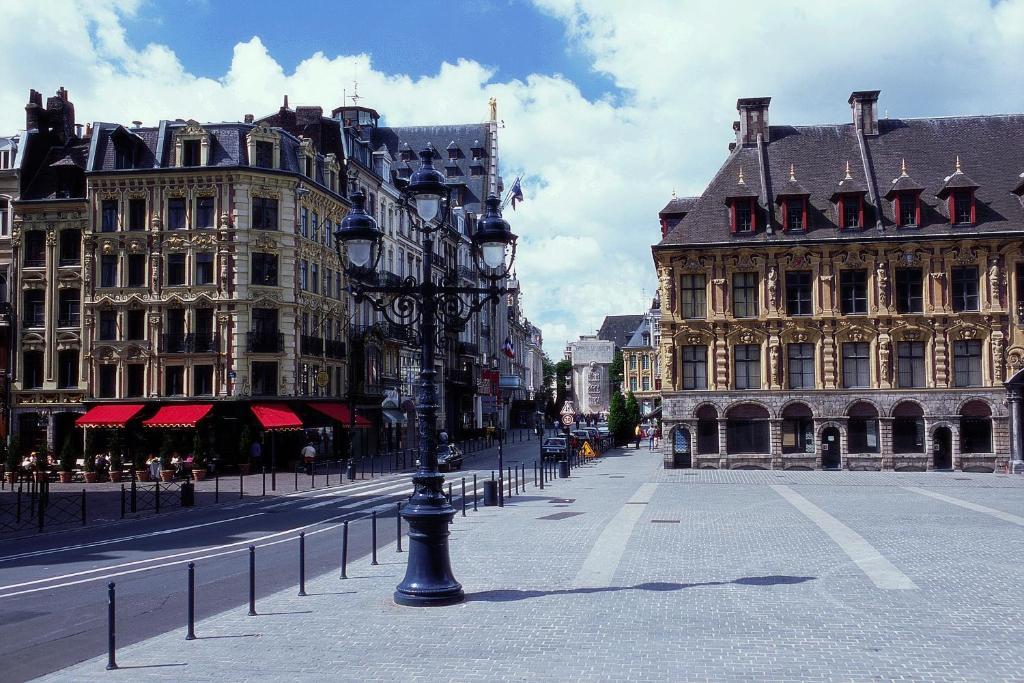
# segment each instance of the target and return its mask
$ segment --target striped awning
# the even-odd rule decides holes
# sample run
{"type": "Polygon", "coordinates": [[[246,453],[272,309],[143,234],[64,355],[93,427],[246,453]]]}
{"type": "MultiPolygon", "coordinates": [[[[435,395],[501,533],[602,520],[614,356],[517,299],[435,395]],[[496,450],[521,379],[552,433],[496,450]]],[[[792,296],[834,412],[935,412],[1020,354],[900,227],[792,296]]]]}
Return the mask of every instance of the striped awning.
{"type": "Polygon", "coordinates": [[[85,427],[123,428],[127,422],[145,407],[140,404],[102,404],[94,407],[76,420],[76,426],[85,427]]]}
{"type": "Polygon", "coordinates": [[[146,427],[181,428],[191,428],[196,426],[197,422],[205,417],[212,410],[212,404],[176,404],[161,406],[156,414],[142,423],[146,427]]]}
{"type": "Polygon", "coordinates": [[[250,407],[253,413],[264,429],[281,431],[288,430],[300,430],[304,427],[298,416],[286,404],[255,404],[250,407]]]}

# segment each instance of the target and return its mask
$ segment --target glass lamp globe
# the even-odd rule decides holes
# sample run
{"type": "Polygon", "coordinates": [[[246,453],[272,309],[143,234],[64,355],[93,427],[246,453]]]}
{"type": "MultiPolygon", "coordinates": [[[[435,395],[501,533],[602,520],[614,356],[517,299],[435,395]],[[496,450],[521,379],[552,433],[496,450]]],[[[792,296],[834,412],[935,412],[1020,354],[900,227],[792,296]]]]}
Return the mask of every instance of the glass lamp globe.
{"type": "Polygon", "coordinates": [[[506,249],[506,245],[502,242],[489,242],[483,244],[481,248],[483,261],[486,267],[496,271],[504,265],[506,249]]]}
{"type": "Polygon", "coordinates": [[[364,267],[370,261],[372,241],[363,239],[354,239],[348,241],[347,245],[349,262],[355,267],[360,268],[364,267]]]}
{"type": "Polygon", "coordinates": [[[424,222],[428,222],[434,219],[438,215],[440,204],[440,196],[432,194],[418,195],[415,200],[418,214],[424,222]]]}

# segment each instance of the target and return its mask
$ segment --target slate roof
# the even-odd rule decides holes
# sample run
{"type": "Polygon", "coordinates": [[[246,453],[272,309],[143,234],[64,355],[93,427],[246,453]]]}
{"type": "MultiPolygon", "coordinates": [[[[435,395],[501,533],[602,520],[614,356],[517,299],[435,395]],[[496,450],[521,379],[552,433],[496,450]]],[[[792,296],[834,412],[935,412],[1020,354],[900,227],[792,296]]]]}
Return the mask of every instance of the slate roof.
{"type": "Polygon", "coordinates": [[[650,318],[642,315],[642,319],[639,325],[634,331],[626,344],[621,347],[625,349],[632,348],[650,348],[652,345],[653,336],[651,328],[651,322],[650,318]],[[643,336],[645,332],[649,334],[647,343],[644,343],[643,336]]]}
{"type": "Polygon", "coordinates": [[[691,210],[696,203],[699,197],[673,197],[659,213],[659,215],[666,216],[685,213],[691,210]]]}
{"type": "Polygon", "coordinates": [[[407,168],[413,171],[419,166],[418,154],[429,142],[435,150],[435,167],[445,175],[448,183],[465,185],[463,204],[465,210],[479,215],[483,213],[483,203],[488,193],[488,124],[472,124],[405,127],[378,127],[372,132],[371,147],[377,149],[383,144],[392,156],[397,171],[407,168]],[[404,161],[401,151],[409,149],[418,156],[411,162],[404,161]],[[485,157],[474,161],[472,151],[475,146],[483,150],[485,157]],[[456,158],[449,159],[448,149],[456,150],[456,158]],[[479,175],[473,175],[473,166],[483,170],[479,175]],[[454,173],[447,172],[450,167],[454,173]]]}
{"type": "Polygon", "coordinates": [[[629,343],[633,333],[644,320],[644,315],[622,315],[606,316],[597,334],[598,339],[612,341],[617,348],[622,348],[629,343]]]}
{"type": "Polygon", "coordinates": [[[871,190],[853,124],[809,126],[771,126],[766,150],[768,187],[781,188],[787,184],[791,164],[802,187],[810,193],[808,233],[788,233],[781,230],[781,212],[773,206],[766,207],[757,146],[738,146],[732,151],[693,208],[664,238],[660,245],[725,244],[834,240],[855,241],[871,238],[905,239],[908,235],[957,236],[1011,231],[1024,233],[1024,209],[1019,198],[1012,194],[1024,170],[1024,114],[879,120],[879,135],[866,137],[866,148],[882,210],[882,231],[877,230],[870,192],[865,198],[865,230],[840,230],[831,197],[840,187],[849,160],[853,181],[843,182],[843,189],[871,190]],[[883,198],[900,178],[903,159],[913,180],[924,188],[921,194],[921,227],[896,228],[893,203],[883,198]],[[758,195],[758,230],[752,235],[732,235],[726,197],[734,190],[740,167],[744,168],[745,184],[758,195]],[[938,198],[944,187],[976,185],[977,224],[953,227],[949,222],[947,203],[938,198]],[[765,229],[766,208],[772,211],[774,233],[769,235],[765,229]],[[958,155],[964,178],[954,174],[958,155]]]}
{"type": "Polygon", "coordinates": [[[65,145],[48,146],[50,142],[45,135],[32,131],[26,135],[24,154],[25,158],[22,167],[20,197],[24,200],[57,198],[58,182],[58,173],[79,171],[72,184],[72,196],[67,198],[83,198],[85,194],[84,176],[80,172],[85,169],[88,155],[89,141],[74,137],[65,145]]]}

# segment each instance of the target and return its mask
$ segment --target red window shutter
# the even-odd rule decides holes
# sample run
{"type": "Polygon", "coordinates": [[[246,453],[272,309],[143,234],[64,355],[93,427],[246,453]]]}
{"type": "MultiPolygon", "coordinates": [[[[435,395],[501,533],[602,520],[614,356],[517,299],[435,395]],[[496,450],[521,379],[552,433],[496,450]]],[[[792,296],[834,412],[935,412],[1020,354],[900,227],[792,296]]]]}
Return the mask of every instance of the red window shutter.
{"type": "Polygon", "coordinates": [[[788,231],[789,227],[788,212],[789,200],[784,199],[782,203],[782,223],[784,231],[788,231]]]}
{"type": "Polygon", "coordinates": [[[805,196],[802,201],[802,214],[801,227],[805,232],[808,228],[808,200],[805,196]]]}
{"type": "Polygon", "coordinates": [[[973,189],[970,192],[970,203],[971,207],[970,216],[971,223],[972,225],[976,223],[976,204],[975,195],[973,189]]]}
{"type": "Polygon", "coordinates": [[[921,212],[920,195],[916,195],[914,199],[915,203],[915,222],[918,227],[922,226],[921,225],[921,212]]]}
{"type": "Polygon", "coordinates": [[[950,224],[955,224],[956,219],[955,212],[955,193],[950,193],[947,200],[949,217],[950,224]]]}
{"type": "Polygon", "coordinates": [[[731,200],[729,205],[730,217],[730,229],[733,234],[737,232],[736,200],[731,200]]]}
{"type": "Polygon", "coordinates": [[[752,198],[747,201],[749,202],[751,221],[751,232],[756,232],[757,228],[756,213],[756,203],[752,198]]]}
{"type": "Polygon", "coordinates": [[[859,225],[862,230],[865,228],[864,211],[864,202],[863,195],[859,196],[858,209],[858,219],[859,225]]]}
{"type": "Polygon", "coordinates": [[[898,228],[903,226],[902,220],[901,205],[902,202],[901,195],[897,194],[894,202],[895,216],[895,221],[898,228]]]}
{"type": "Polygon", "coordinates": [[[842,196],[840,196],[836,204],[838,217],[838,221],[840,229],[845,229],[845,211],[844,200],[842,196]]]}

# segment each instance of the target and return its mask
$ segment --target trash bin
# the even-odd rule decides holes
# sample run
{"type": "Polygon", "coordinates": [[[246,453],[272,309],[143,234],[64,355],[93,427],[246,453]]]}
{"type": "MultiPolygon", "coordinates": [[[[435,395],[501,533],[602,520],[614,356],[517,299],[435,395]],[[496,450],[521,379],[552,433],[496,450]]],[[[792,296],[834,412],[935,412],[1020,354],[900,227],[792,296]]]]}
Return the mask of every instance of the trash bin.
{"type": "Polygon", "coordinates": [[[195,495],[194,484],[187,481],[182,483],[180,491],[181,507],[192,507],[195,503],[195,495]]]}
{"type": "Polygon", "coordinates": [[[558,461],[558,474],[559,478],[569,478],[570,474],[569,468],[569,464],[568,460],[562,460],[558,461]]]}
{"type": "Polygon", "coordinates": [[[498,482],[494,480],[484,480],[483,497],[483,502],[484,506],[496,506],[498,503],[498,482]]]}
{"type": "Polygon", "coordinates": [[[347,469],[347,476],[350,481],[354,481],[357,475],[356,470],[356,465],[354,461],[349,461],[347,469]]]}

